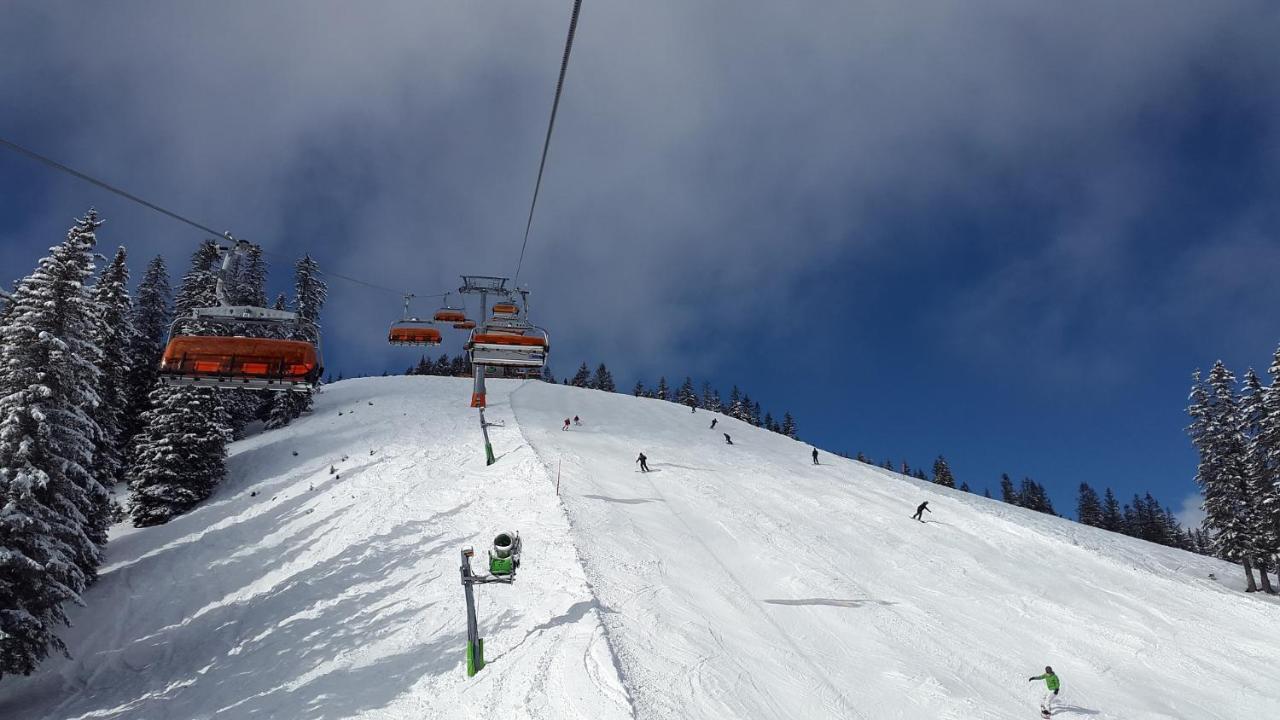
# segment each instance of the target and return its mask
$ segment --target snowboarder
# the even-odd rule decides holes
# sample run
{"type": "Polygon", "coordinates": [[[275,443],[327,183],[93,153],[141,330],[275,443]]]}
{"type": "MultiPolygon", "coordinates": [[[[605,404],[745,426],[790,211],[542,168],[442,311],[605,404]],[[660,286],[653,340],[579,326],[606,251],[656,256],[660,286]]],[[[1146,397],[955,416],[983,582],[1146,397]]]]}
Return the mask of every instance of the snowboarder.
{"type": "Polygon", "coordinates": [[[691,414],[696,412],[697,407],[695,404],[691,403],[690,402],[691,414]]]}
{"type": "Polygon", "coordinates": [[[812,461],[814,465],[819,465],[819,459],[818,461],[819,453],[816,448],[812,448],[812,461]]]}
{"type": "Polygon", "coordinates": [[[570,426],[570,422],[571,422],[569,418],[565,418],[563,426],[561,431],[565,431],[569,430],[570,426]]]}
{"type": "Polygon", "coordinates": [[[922,513],[927,511],[931,513],[932,511],[928,507],[928,500],[920,504],[917,508],[915,513],[912,517],[922,522],[924,522],[922,518],[922,513]]]}
{"type": "Polygon", "coordinates": [[[647,465],[647,457],[641,452],[636,462],[640,464],[641,472],[649,472],[649,469],[647,465]]]}
{"type": "Polygon", "coordinates": [[[575,415],[573,418],[573,424],[576,426],[581,426],[580,418],[579,417],[575,415]]]}
{"type": "Polygon", "coordinates": [[[1046,693],[1041,703],[1041,712],[1043,717],[1048,718],[1052,715],[1052,704],[1056,700],[1060,690],[1060,681],[1058,677],[1050,666],[1046,666],[1044,674],[1029,678],[1029,682],[1033,682],[1037,680],[1044,680],[1046,685],[1046,693]]]}
{"type": "Polygon", "coordinates": [[[710,426],[710,430],[715,428],[718,421],[718,419],[717,418],[713,418],[710,426]]]}
{"type": "Polygon", "coordinates": [[[728,433],[724,433],[724,437],[727,444],[729,445],[733,445],[733,443],[728,433]]]}

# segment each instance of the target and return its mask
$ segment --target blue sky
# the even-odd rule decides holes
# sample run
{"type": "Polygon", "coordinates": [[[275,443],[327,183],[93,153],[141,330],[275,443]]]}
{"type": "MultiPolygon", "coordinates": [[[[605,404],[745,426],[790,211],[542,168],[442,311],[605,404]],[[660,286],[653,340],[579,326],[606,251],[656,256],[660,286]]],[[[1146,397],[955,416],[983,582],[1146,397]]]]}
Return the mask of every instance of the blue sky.
{"type": "MultiPolygon", "coordinates": [[[[555,372],[605,359],[622,382],[689,375],[744,387],[769,409],[796,413],[804,437],[827,448],[926,463],[945,452],[959,477],[980,490],[1005,472],[1045,483],[1065,511],[1080,480],[1115,487],[1123,498],[1149,489],[1175,508],[1193,491],[1194,456],[1182,431],[1189,374],[1221,357],[1234,368],[1266,367],[1278,342],[1280,169],[1280,9],[1261,1],[1034,4],[813,0],[797,6],[738,1],[615,3],[586,1],[523,279],[535,290],[535,315],[553,332],[555,372]]],[[[514,269],[567,21],[569,2],[520,3],[232,3],[206,7],[13,2],[0,32],[9,60],[0,67],[0,133],[287,257],[311,250],[328,269],[424,294],[452,287],[462,272],[508,274],[514,269]]],[[[161,251],[179,275],[198,234],[8,153],[0,156],[0,276],[19,277],[90,203],[105,214],[104,246],[128,245],[136,266],[161,251]]],[[[398,298],[335,280],[325,319],[328,364],[349,374],[404,368],[413,353],[381,344],[398,298]]],[[[287,269],[276,262],[274,284],[287,285],[287,269]]]]}

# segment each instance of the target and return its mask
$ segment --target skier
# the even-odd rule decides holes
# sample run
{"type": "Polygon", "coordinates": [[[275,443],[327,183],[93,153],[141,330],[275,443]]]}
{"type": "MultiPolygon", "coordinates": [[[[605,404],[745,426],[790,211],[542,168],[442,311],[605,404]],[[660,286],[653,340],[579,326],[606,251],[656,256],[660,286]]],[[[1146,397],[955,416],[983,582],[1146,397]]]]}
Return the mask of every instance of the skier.
{"type": "Polygon", "coordinates": [[[917,508],[915,513],[912,517],[922,522],[924,522],[922,518],[922,513],[927,511],[931,513],[932,511],[928,507],[928,500],[920,504],[917,508]]]}
{"type": "Polygon", "coordinates": [[[691,410],[691,414],[696,412],[697,406],[691,402],[690,405],[691,410]]]}
{"type": "Polygon", "coordinates": [[[717,418],[713,418],[710,426],[710,430],[715,428],[718,421],[718,419],[717,418]]]}
{"type": "Polygon", "coordinates": [[[1052,715],[1052,704],[1056,700],[1060,690],[1060,681],[1058,677],[1050,666],[1046,666],[1044,674],[1029,678],[1029,682],[1040,680],[1044,680],[1047,688],[1045,696],[1041,703],[1041,712],[1043,717],[1047,718],[1052,715]]]}
{"type": "Polygon", "coordinates": [[[565,431],[569,430],[570,426],[570,422],[571,422],[569,418],[565,418],[563,426],[561,431],[565,431]]]}
{"type": "Polygon", "coordinates": [[[573,418],[573,424],[576,426],[581,426],[580,418],[579,417],[575,415],[573,418]]]}
{"type": "Polygon", "coordinates": [[[812,452],[812,461],[814,465],[819,465],[818,456],[819,458],[819,453],[817,449],[813,447],[812,452]]]}
{"type": "Polygon", "coordinates": [[[641,472],[649,472],[649,469],[647,465],[647,457],[641,452],[636,462],[640,464],[641,472]]]}
{"type": "Polygon", "coordinates": [[[724,433],[724,437],[727,444],[729,445],[733,445],[733,443],[728,433],[724,433]]]}

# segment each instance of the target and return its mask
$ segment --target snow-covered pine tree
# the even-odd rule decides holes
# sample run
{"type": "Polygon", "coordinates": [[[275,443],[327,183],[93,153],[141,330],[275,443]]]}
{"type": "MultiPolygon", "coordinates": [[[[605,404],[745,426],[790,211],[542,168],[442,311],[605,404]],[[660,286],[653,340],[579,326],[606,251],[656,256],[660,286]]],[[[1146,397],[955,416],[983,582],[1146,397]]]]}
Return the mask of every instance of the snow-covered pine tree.
{"type": "Polygon", "coordinates": [[[152,406],[144,419],[146,428],[138,439],[133,468],[130,473],[131,503],[130,511],[134,526],[141,527],[162,524],[188,511],[210,495],[225,474],[226,443],[231,439],[216,389],[185,387],[172,388],[161,387],[153,391],[152,406]]]}
{"type": "Polygon", "coordinates": [[[97,403],[98,350],[91,338],[97,314],[85,285],[93,272],[94,232],[101,223],[92,208],[31,274],[18,283],[5,324],[0,329],[0,663],[0,674],[30,674],[51,649],[66,652],[54,629],[66,621],[63,603],[78,601],[79,593],[95,576],[109,518],[108,495],[91,470],[99,430],[90,412],[97,403]]]}
{"type": "Polygon", "coordinates": [[[750,413],[749,422],[754,426],[760,426],[762,422],[762,408],[759,402],[757,401],[750,404],[750,413]]]}
{"type": "Polygon", "coordinates": [[[541,372],[541,380],[547,383],[556,384],[557,381],[549,365],[544,365],[541,372]]]}
{"type": "Polygon", "coordinates": [[[744,391],[742,394],[740,404],[740,412],[734,417],[747,423],[752,424],[752,413],[754,406],[754,401],[750,398],[749,394],[744,391]]]}
{"type": "Polygon", "coordinates": [[[128,289],[129,275],[125,248],[120,247],[91,290],[91,299],[97,311],[91,338],[100,350],[98,388],[99,402],[92,414],[101,431],[95,448],[94,471],[100,483],[108,489],[124,480],[124,469],[128,456],[125,433],[125,418],[128,411],[128,389],[130,350],[135,344],[132,320],[132,303],[128,289]]]}
{"type": "Polygon", "coordinates": [[[687,376],[676,392],[676,402],[684,406],[697,408],[698,404],[698,397],[691,377],[687,376]]]}
{"type": "Polygon", "coordinates": [[[637,380],[632,392],[635,397],[644,397],[648,394],[642,380],[637,380]]]}
{"type": "Polygon", "coordinates": [[[670,400],[670,390],[666,380],[665,376],[661,376],[654,390],[654,397],[663,400],[670,400]]]}
{"type": "Polygon", "coordinates": [[[967,493],[972,491],[967,484],[967,482],[962,482],[959,488],[962,491],[967,493]]]}
{"type": "MultiPolygon", "coordinates": [[[[289,338],[319,344],[321,335],[320,315],[327,296],[327,284],[321,279],[318,263],[307,254],[295,263],[295,280],[294,311],[297,316],[297,323],[290,333],[289,338]]],[[[304,391],[277,392],[272,394],[266,427],[272,429],[283,427],[312,407],[314,391],[308,388],[304,391]]]]}
{"type": "Polygon", "coordinates": [[[763,422],[763,427],[768,430],[775,432],[779,432],[779,427],[770,412],[766,412],[763,422]]]}
{"type": "Polygon", "coordinates": [[[700,406],[704,409],[714,412],[720,411],[718,394],[713,388],[709,382],[703,381],[701,392],[700,406]]]}
{"type": "Polygon", "coordinates": [[[1254,524],[1247,489],[1244,440],[1240,432],[1241,425],[1234,375],[1219,361],[1214,364],[1207,379],[1202,382],[1198,370],[1194,376],[1188,411],[1193,421],[1187,430],[1199,454],[1196,478],[1204,496],[1205,527],[1212,539],[1216,555],[1233,562],[1240,562],[1247,576],[1247,592],[1257,591],[1251,559],[1256,553],[1250,542],[1254,524]]]}
{"type": "Polygon", "coordinates": [[[1245,443],[1246,493],[1251,503],[1250,516],[1252,524],[1250,543],[1255,552],[1254,559],[1259,568],[1262,592],[1276,594],[1267,572],[1280,549],[1280,534],[1276,525],[1274,513],[1280,501],[1280,490],[1277,486],[1275,469],[1271,465],[1270,453],[1265,441],[1268,420],[1267,393],[1256,373],[1251,368],[1246,371],[1240,402],[1240,433],[1245,443]]]}
{"type": "Polygon", "coordinates": [[[781,433],[786,436],[792,439],[798,439],[796,420],[788,410],[784,415],[781,427],[781,433]]]}
{"type": "Polygon", "coordinates": [[[590,387],[591,376],[591,372],[584,360],[570,381],[570,385],[575,387],[586,388],[590,387]]]}
{"type": "Polygon", "coordinates": [[[267,271],[261,247],[253,244],[243,257],[237,256],[240,261],[233,274],[234,280],[234,292],[231,296],[233,303],[239,305],[249,305],[257,307],[267,307],[266,285],[267,271]]]}
{"type": "MultiPolygon", "coordinates": [[[[134,454],[127,476],[131,493],[130,513],[136,527],[159,524],[185,512],[208,495],[224,475],[225,447],[230,437],[230,428],[216,388],[156,386],[149,398],[150,409],[143,415],[143,430],[136,436],[134,454]]],[[[189,316],[193,308],[215,306],[216,267],[220,257],[214,241],[208,240],[200,245],[194,254],[175,301],[178,316],[189,316]]],[[[185,332],[213,332],[221,329],[208,323],[186,320],[182,323],[185,332]]]]}
{"type": "Polygon", "coordinates": [[[1103,509],[1101,501],[1095,490],[1087,482],[1081,482],[1079,488],[1077,506],[1077,518],[1080,523],[1094,527],[1103,527],[1103,509]]]}
{"type": "Polygon", "coordinates": [[[138,288],[132,319],[134,332],[129,350],[128,375],[126,380],[127,408],[124,419],[123,442],[131,449],[133,439],[142,428],[142,416],[149,407],[149,397],[158,380],[158,368],[172,320],[172,295],[166,266],[162,256],[156,256],[148,264],[138,288]]]}
{"type": "Polygon", "coordinates": [[[596,389],[608,392],[616,392],[616,387],[611,374],[604,363],[600,363],[596,369],[591,381],[591,385],[596,389]]]}
{"type": "Polygon", "coordinates": [[[932,483],[940,485],[950,488],[955,488],[955,480],[947,462],[943,456],[939,454],[933,465],[933,470],[932,483]]]}

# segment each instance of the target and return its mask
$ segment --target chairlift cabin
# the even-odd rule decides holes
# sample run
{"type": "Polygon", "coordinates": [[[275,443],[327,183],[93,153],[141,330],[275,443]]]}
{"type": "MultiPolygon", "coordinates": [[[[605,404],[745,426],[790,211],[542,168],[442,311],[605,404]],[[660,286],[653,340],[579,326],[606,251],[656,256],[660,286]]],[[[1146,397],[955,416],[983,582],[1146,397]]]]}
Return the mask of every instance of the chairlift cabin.
{"type": "Polygon", "coordinates": [[[494,304],[492,311],[495,317],[515,317],[519,312],[519,307],[513,302],[507,301],[503,301],[494,304]]]}
{"type": "Polygon", "coordinates": [[[230,304],[225,288],[225,280],[233,256],[247,252],[253,246],[239,239],[232,247],[219,246],[222,263],[216,286],[217,306],[192,309],[191,315],[175,320],[158,369],[160,382],[173,386],[204,386],[224,388],[305,392],[318,383],[324,368],[318,344],[297,337],[306,335],[296,313],[254,306],[230,304]],[[244,336],[248,326],[276,327],[278,334],[292,334],[294,338],[244,336]],[[206,331],[185,333],[177,331],[185,324],[193,322],[206,326],[206,331]],[[207,325],[229,327],[235,335],[221,335],[207,331],[207,325]]]}
{"type": "Polygon", "coordinates": [[[388,334],[388,341],[390,345],[407,346],[424,346],[437,345],[442,342],[442,334],[433,324],[431,320],[426,320],[410,315],[409,308],[413,295],[404,295],[404,309],[402,318],[391,325],[388,334]]]}
{"type": "Polygon", "coordinates": [[[322,371],[322,363],[317,348],[308,341],[233,336],[179,335],[171,337],[164,351],[159,369],[160,378],[166,385],[187,385],[220,387],[230,389],[252,389],[305,392],[317,383],[322,371]]]}
{"type": "Polygon", "coordinates": [[[459,322],[455,322],[452,326],[454,329],[469,330],[473,329],[477,326],[473,320],[465,319],[459,322]]]}
{"type": "Polygon", "coordinates": [[[426,321],[413,319],[394,322],[389,331],[388,338],[389,345],[412,346],[417,345],[424,346],[437,345],[442,342],[442,333],[426,321]]]}
{"type": "Polygon", "coordinates": [[[446,301],[444,306],[437,310],[433,317],[433,321],[445,323],[459,323],[466,320],[466,314],[464,309],[451,306],[446,295],[446,301]]]}
{"type": "Polygon", "coordinates": [[[549,350],[549,336],[544,330],[531,326],[520,328],[510,326],[502,327],[493,327],[487,325],[473,330],[466,344],[466,350],[470,353],[472,364],[479,366],[495,366],[540,368],[546,365],[549,350]]]}

